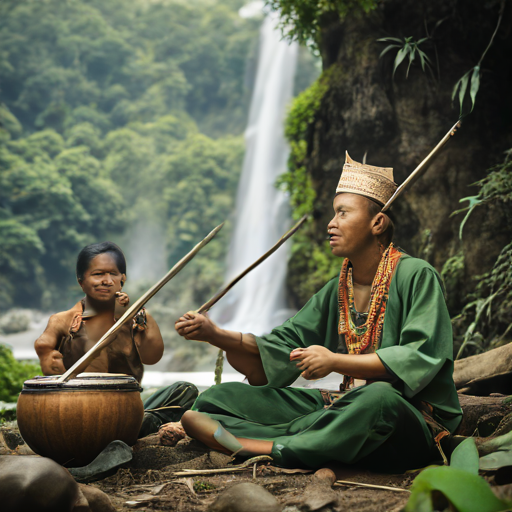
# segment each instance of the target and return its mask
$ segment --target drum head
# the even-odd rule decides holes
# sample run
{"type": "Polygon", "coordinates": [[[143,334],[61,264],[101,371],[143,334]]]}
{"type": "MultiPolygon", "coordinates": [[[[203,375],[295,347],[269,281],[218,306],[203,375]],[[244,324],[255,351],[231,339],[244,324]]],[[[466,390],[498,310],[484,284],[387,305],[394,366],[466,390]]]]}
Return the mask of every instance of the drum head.
{"type": "Polygon", "coordinates": [[[97,373],[82,373],[76,377],[65,382],[58,382],[58,376],[39,376],[24,382],[23,388],[22,392],[63,391],[83,391],[100,390],[123,391],[143,391],[138,382],[133,376],[119,374],[97,373]]]}

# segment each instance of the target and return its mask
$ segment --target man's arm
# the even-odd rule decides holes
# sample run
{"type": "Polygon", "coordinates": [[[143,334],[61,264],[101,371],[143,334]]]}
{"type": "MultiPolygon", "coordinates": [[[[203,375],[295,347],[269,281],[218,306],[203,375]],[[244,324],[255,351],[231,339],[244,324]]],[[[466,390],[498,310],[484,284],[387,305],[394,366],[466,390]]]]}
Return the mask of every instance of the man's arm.
{"type": "Polygon", "coordinates": [[[323,346],[313,345],[304,349],[297,349],[292,351],[290,355],[290,361],[298,361],[297,367],[303,371],[302,377],[306,379],[317,379],[322,378],[333,372],[350,376],[356,379],[369,380],[390,380],[392,377],[386,369],[377,354],[342,354],[334,353],[323,346]]]}
{"type": "Polygon", "coordinates": [[[140,335],[135,338],[136,340],[137,346],[142,363],[149,365],[156,364],[162,357],[164,350],[163,340],[157,323],[149,313],[146,313],[146,326],[144,330],[140,332],[140,335]]]}
{"type": "Polygon", "coordinates": [[[208,316],[192,312],[188,312],[175,323],[175,327],[178,333],[186,339],[206,342],[225,351],[228,362],[238,371],[246,376],[251,385],[263,385],[267,383],[267,380],[259,352],[257,342],[252,334],[246,334],[239,332],[220,329],[208,316]]]}
{"type": "Polygon", "coordinates": [[[35,342],[35,349],[40,361],[41,368],[44,375],[59,375],[65,373],[66,370],[63,363],[63,356],[56,348],[62,337],[66,335],[68,326],[67,315],[60,313],[50,316],[48,324],[44,332],[35,342]]]}

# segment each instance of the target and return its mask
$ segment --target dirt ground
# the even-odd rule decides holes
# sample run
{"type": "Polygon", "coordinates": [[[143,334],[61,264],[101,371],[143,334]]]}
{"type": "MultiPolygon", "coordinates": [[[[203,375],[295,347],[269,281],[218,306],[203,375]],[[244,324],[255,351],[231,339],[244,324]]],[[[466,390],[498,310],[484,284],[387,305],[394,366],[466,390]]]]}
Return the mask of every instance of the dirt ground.
{"type": "Polygon", "coordinates": [[[194,511],[205,512],[222,492],[237,483],[248,482],[256,483],[270,492],[278,501],[283,509],[288,512],[307,509],[325,512],[332,510],[349,510],[355,512],[399,512],[407,502],[409,493],[402,491],[411,485],[414,474],[386,475],[345,468],[336,468],[336,478],[341,480],[393,487],[398,490],[369,489],[350,485],[336,485],[330,494],[321,489],[322,500],[315,505],[324,505],[319,508],[304,505],[315,493],[313,473],[302,470],[286,470],[272,466],[270,462],[261,462],[236,472],[222,473],[216,471],[239,465],[241,461],[233,461],[226,455],[207,450],[195,441],[184,440],[175,447],[159,446],[157,436],[151,436],[139,442],[134,448],[134,459],[114,474],[93,484],[108,494],[117,510],[194,511]],[[195,475],[174,475],[185,470],[210,470],[213,474],[195,475]]]}
{"type": "MultiPolygon", "coordinates": [[[[290,470],[272,466],[271,461],[260,461],[241,467],[245,462],[208,449],[203,445],[189,438],[182,439],[175,447],[161,445],[160,437],[156,434],[138,441],[134,447],[132,460],[120,467],[112,470],[101,479],[86,484],[99,489],[106,493],[117,511],[122,512],[131,510],[154,511],[206,512],[217,498],[233,485],[244,482],[255,483],[270,492],[277,500],[282,512],[399,512],[405,507],[410,495],[408,490],[418,472],[409,472],[402,474],[380,474],[348,467],[331,468],[335,471],[337,481],[332,488],[314,477],[312,472],[298,469],[290,470]],[[367,488],[339,481],[387,487],[392,489],[367,488]],[[197,475],[191,471],[204,473],[197,475]]],[[[20,456],[34,454],[23,441],[16,428],[3,426],[0,430],[0,455],[20,456]]],[[[499,486],[503,497],[512,497],[512,475],[505,475],[504,485],[499,486]]],[[[490,476],[488,482],[495,485],[500,483],[490,476]]],[[[252,511],[260,509],[252,507],[252,511]]]]}
{"type": "MultiPolygon", "coordinates": [[[[119,470],[115,476],[93,484],[108,494],[116,510],[125,511],[137,509],[142,510],[169,511],[206,511],[220,493],[230,486],[243,482],[252,482],[262,486],[275,496],[280,504],[291,512],[302,509],[304,490],[312,479],[312,475],[286,475],[278,474],[272,475],[258,474],[254,480],[251,469],[244,473],[209,476],[182,477],[177,479],[166,476],[164,472],[149,471],[145,472],[135,472],[128,470],[119,470]],[[141,483],[151,480],[153,483],[141,483]]],[[[356,512],[378,512],[399,511],[406,505],[408,493],[350,487],[334,488],[334,492],[338,497],[338,503],[318,509],[324,512],[331,510],[348,510],[356,512]]],[[[370,478],[357,474],[353,480],[369,483],[377,481],[386,485],[409,484],[409,478],[402,476],[384,477],[375,475],[370,478]]]]}

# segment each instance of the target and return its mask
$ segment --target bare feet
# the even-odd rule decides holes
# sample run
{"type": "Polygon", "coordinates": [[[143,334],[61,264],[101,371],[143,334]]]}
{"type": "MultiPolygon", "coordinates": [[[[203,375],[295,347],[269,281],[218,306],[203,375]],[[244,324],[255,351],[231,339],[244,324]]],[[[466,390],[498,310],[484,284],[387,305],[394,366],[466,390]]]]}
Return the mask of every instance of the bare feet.
{"type": "Polygon", "coordinates": [[[271,453],[273,442],[271,441],[241,438],[236,437],[230,433],[217,421],[211,418],[206,414],[195,411],[186,411],[181,420],[182,425],[187,435],[205,444],[215,450],[231,455],[239,454],[245,456],[266,455],[271,453]]]}
{"type": "Polygon", "coordinates": [[[181,420],[181,423],[187,435],[201,442],[215,450],[230,455],[236,450],[227,448],[219,443],[214,436],[220,424],[205,414],[190,410],[185,412],[181,420]]]}

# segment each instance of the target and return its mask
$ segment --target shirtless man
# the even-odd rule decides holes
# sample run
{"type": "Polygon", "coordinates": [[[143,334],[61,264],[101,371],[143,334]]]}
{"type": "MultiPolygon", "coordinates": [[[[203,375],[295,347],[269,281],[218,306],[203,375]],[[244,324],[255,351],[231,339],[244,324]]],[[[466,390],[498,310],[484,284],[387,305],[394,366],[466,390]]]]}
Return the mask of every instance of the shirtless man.
{"type": "MultiPolygon", "coordinates": [[[[119,247],[110,241],[86,246],[80,253],[77,260],[76,273],[78,282],[86,296],[69,310],[52,315],[44,332],[34,343],[44,375],[61,375],[68,369],[93,346],[114,324],[122,315],[129,304],[129,296],[121,290],[126,280],[126,263],[124,255],[119,247]]],[[[143,310],[131,323],[126,324],[119,332],[114,342],[108,347],[86,368],[85,372],[121,373],[132,375],[140,382],[143,374],[143,364],[156,364],[163,356],[163,342],[158,325],[152,317],[143,310]]]]}

